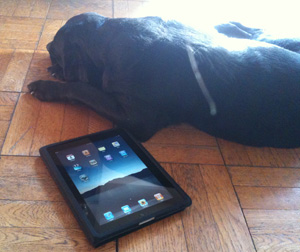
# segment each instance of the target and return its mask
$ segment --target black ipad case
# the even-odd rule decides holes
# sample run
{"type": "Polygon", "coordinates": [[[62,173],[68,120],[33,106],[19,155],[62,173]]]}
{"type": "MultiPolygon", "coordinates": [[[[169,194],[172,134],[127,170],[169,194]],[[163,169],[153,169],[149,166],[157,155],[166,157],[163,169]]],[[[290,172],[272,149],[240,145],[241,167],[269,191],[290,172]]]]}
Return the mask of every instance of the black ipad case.
{"type": "Polygon", "coordinates": [[[88,239],[94,247],[96,247],[148,225],[182,210],[191,205],[191,200],[189,197],[171,177],[148,152],[144,147],[133,139],[128,133],[121,129],[113,129],[93,134],[45,146],[40,149],[40,153],[50,173],[61,191],[63,196],[68,204],[81,227],[88,239]],[[112,224],[103,225],[103,226],[91,222],[88,214],[89,210],[87,204],[80,202],[71,188],[59,167],[53,158],[53,154],[50,153],[49,149],[68,144],[75,143],[84,139],[90,139],[94,137],[100,136],[100,140],[108,136],[114,136],[119,134],[130,139],[129,147],[135,146],[147,158],[164,177],[165,180],[173,187],[172,190],[176,191],[181,199],[179,203],[167,209],[160,209],[155,212],[155,216],[144,214],[142,210],[140,211],[137,219],[132,224],[131,222],[127,223],[121,217],[121,220],[126,223],[123,225],[116,225],[121,227],[121,229],[113,228],[105,228],[112,224]],[[94,228],[96,224],[98,228],[94,228]]]}

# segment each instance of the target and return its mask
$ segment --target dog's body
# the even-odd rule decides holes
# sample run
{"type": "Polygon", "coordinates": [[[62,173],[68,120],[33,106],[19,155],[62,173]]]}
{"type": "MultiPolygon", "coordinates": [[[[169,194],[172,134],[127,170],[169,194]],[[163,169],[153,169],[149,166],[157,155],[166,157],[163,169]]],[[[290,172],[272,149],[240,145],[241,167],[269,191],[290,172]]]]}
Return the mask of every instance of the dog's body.
{"type": "MultiPolygon", "coordinates": [[[[214,136],[244,144],[256,146],[291,147],[300,147],[300,53],[300,40],[288,40],[282,46],[288,49],[266,43],[249,40],[243,32],[253,35],[251,39],[259,39],[252,34],[261,32],[260,30],[247,28],[233,23],[231,27],[216,27],[219,31],[228,35],[248,39],[225,38],[221,40],[192,29],[174,21],[164,21],[156,17],[133,19],[109,19],[93,13],[87,13],[72,18],[60,29],[52,42],[47,46],[52,62],[51,73],[67,83],[47,81],[38,81],[30,84],[29,89],[39,100],[54,101],[66,101],[83,103],[114,122],[118,125],[127,129],[140,140],[147,140],[160,129],[170,125],[185,122],[214,136]],[[209,104],[195,77],[187,51],[187,47],[192,50],[206,87],[216,106],[216,115],[211,115],[209,104]],[[228,41],[230,46],[235,45],[232,50],[228,49],[228,41]]],[[[276,44],[277,40],[265,41],[276,44]]]]}

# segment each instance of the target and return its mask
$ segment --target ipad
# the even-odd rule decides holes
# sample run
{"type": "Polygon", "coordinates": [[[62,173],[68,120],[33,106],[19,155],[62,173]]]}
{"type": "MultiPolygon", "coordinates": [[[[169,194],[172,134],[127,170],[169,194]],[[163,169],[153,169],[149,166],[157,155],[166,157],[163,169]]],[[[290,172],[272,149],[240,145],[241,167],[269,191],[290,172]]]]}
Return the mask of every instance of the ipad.
{"type": "Polygon", "coordinates": [[[96,247],[182,210],[191,205],[191,199],[143,147],[125,131],[117,128],[42,147],[40,153],[46,165],[90,242],[96,247]]]}

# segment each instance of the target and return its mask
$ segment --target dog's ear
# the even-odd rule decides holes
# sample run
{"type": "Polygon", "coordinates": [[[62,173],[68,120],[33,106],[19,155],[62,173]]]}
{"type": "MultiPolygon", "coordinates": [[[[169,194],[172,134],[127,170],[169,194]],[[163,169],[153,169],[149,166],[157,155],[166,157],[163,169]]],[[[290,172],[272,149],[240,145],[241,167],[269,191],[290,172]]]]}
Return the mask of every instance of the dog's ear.
{"type": "Polygon", "coordinates": [[[78,46],[74,42],[65,41],[64,45],[62,58],[63,70],[64,77],[66,81],[75,81],[88,82],[88,78],[86,66],[87,66],[86,62],[85,57],[82,53],[79,46],[78,46]]]}

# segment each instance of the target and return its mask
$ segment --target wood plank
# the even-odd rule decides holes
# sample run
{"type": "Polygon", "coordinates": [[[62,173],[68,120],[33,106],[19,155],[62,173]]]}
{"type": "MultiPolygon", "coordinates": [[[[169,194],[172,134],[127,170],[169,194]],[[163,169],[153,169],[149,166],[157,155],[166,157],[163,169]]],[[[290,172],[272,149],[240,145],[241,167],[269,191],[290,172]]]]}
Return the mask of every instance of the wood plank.
{"type": "Polygon", "coordinates": [[[88,118],[89,114],[89,110],[85,107],[77,105],[66,104],[65,110],[65,114],[63,124],[61,136],[61,141],[66,140],[74,138],[88,134],[88,126],[89,122],[88,118]]]}
{"type": "Polygon", "coordinates": [[[0,1],[0,15],[5,16],[3,15],[8,16],[12,16],[14,12],[17,7],[18,3],[18,0],[11,0],[9,1],[0,1]]]}
{"type": "Polygon", "coordinates": [[[45,178],[47,177],[50,181],[50,175],[46,167],[41,158],[37,157],[32,157],[12,156],[1,156],[0,163],[0,173],[2,177],[19,177],[19,178],[23,177],[32,178],[30,177],[37,178],[45,178]]]}
{"type": "Polygon", "coordinates": [[[33,7],[35,3],[35,1],[33,0],[19,0],[19,2],[17,8],[15,9],[14,16],[23,17],[30,17],[30,14],[33,7]]]}
{"type": "Polygon", "coordinates": [[[25,78],[27,72],[33,55],[33,51],[29,50],[16,50],[13,55],[6,69],[6,71],[0,82],[0,90],[5,91],[21,91],[25,78]]]}
{"type": "Polygon", "coordinates": [[[36,0],[35,4],[32,10],[31,11],[30,17],[37,18],[46,18],[51,4],[52,0],[36,0]]]}
{"type": "Polygon", "coordinates": [[[0,152],[3,145],[5,138],[10,122],[11,121],[0,121],[0,152]]]}
{"type": "Polygon", "coordinates": [[[240,186],[253,186],[282,187],[300,187],[300,169],[290,168],[277,168],[255,167],[228,167],[231,175],[233,184],[240,186]]]}
{"type": "Polygon", "coordinates": [[[112,17],[112,1],[102,0],[104,1],[92,0],[81,1],[67,0],[63,1],[57,0],[53,0],[47,16],[48,19],[68,19],[72,17],[81,13],[92,11],[94,12],[101,13],[101,15],[109,17],[112,17]]]}
{"type": "Polygon", "coordinates": [[[17,175],[12,177],[0,177],[0,199],[5,200],[5,199],[14,200],[19,200],[21,201],[26,200],[31,201],[41,200],[48,201],[63,202],[64,200],[56,185],[54,181],[51,177],[47,176],[31,177],[18,177],[17,175]]]}
{"type": "Polygon", "coordinates": [[[111,242],[96,249],[91,246],[88,242],[82,231],[78,229],[70,229],[36,228],[25,228],[8,228],[0,229],[0,247],[2,251],[13,252],[17,251],[28,252],[36,251],[71,252],[76,251],[80,252],[91,251],[108,252],[112,252],[116,251],[116,242],[111,242]]]}
{"type": "Polygon", "coordinates": [[[273,156],[275,159],[278,167],[300,167],[300,155],[297,154],[296,149],[284,149],[274,148],[270,148],[271,151],[273,156]]]}
{"type": "Polygon", "coordinates": [[[249,232],[238,201],[236,197],[235,193],[225,166],[206,166],[204,165],[200,167],[208,197],[208,200],[211,207],[214,218],[218,227],[222,248],[226,251],[255,251],[249,232]]]}
{"type": "Polygon", "coordinates": [[[0,106],[11,106],[15,105],[19,96],[19,93],[5,92],[0,92],[0,106]]]}
{"type": "Polygon", "coordinates": [[[25,17],[46,18],[48,11],[48,10],[50,6],[51,0],[20,0],[17,7],[14,12],[13,16],[24,17],[25,17]]]}
{"type": "Polygon", "coordinates": [[[14,106],[10,105],[11,106],[2,106],[4,105],[0,106],[0,121],[10,121],[11,119],[12,114],[14,109],[14,106]]]}
{"type": "Polygon", "coordinates": [[[29,94],[21,94],[9,130],[5,141],[3,147],[2,151],[2,155],[29,155],[30,150],[34,134],[35,127],[38,119],[41,102],[36,99],[29,94]]]}
{"type": "Polygon", "coordinates": [[[277,167],[278,165],[276,161],[277,161],[272,152],[271,153],[271,148],[266,148],[268,147],[263,148],[247,147],[246,148],[247,152],[253,166],[262,166],[277,167]]]}
{"type": "Polygon", "coordinates": [[[217,147],[195,146],[185,146],[163,145],[157,145],[145,143],[144,145],[147,150],[160,162],[184,163],[196,164],[200,163],[201,164],[223,164],[222,158],[218,148],[217,147]]]}
{"type": "Polygon", "coordinates": [[[236,186],[235,188],[239,198],[242,208],[247,209],[257,209],[278,210],[296,210],[300,209],[300,188],[287,188],[265,187],[256,187],[236,186]]]}
{"type": "Polygon", "coordinates": [[[239,166],[255,166],[278,167],[300,167],[300,157],[296,150],[298,149],[288,149],[266,148],[259,148],[246,146],[231,142],[220,139],[218,141],[226,165],[239,166]]]}
{"type": "Polygon", "coordinates": [[[151,226],[150,226],[143,228],[133,233],[127,235],[118,239],[118,251],[121,252],[128,252],[126,251],[135,252],[151,252],[155,251],[153,247],[154,245],[152,239],[151,226]]]}
{"type": "Polygon", "coordinates": [[[300,234],[300,211],[288,210],[245,210],[244,213],[246,217],[250,230],[257,249],[257,251],[267,251],[271,252],[284,251],[298,251],[300,246],[299,236],[300,234]]]}
{"type": "Polygon", "coordinates": [[[240,165],[248,166],[252,166],[252,163],[249,157],[245,146],[231,142],[221,139],[217,139],[218,144],[219,142],[220,149],[226,165],[237,165],[242,166],[240,165]]]}
{"type": "Polygon", "coordinates": [[[213,216],[211,207],[208,203],[207,195],[203,179],[198,165],[168,164],[163,164],[163,167],[168,171],[191,198],[193,202],[192,205],[181,213],[188,251],[191,252],[223,251],[219,238],[218,228],[213,216]]]}
{"type": "Polygon", "coordinates": [[[65,21],[61,20],[59,20],[47,19],[45,23],[43,31],[37,48],[39,50],[47,50],[46,47],[47,44],[52,41],[57,31],[64,25],[65,21]]]}
{"type": "Polygon", "coordinates": [[[28,227],[37,228],[67,228],[65,229],[74,228],[79,229],[79,225],[76,220],[71,211],[67,205],[64,201],[60,202],[36,201],[22,201],[0,200],[0,213],[1,211],[0,227],[28,227]]]}
{"type": "Polygon", "coordinates": [[[174,215],[149,226],[119,239],[117,240],[119,241],[118,245],[119,251],[141,251],[145,252],[149,251],[183,251],[181,252],[187,251],[186,243],[183,228],[182,222],[180,214],[174,215]]]}
{"type": "Polygon", "coordinates": [[[217,146],[216,139],[212,137],[207,134],[196,129],[191,129],[173,128],[172,127],[161,130],[157,133],[150,139],[147,142],[147,144],[172,144],[176,145],[203,146],[217,146]]]}
{"type": "Polygon", "coordinates": [[[110,129],[113,128],[113,123],[104,118],[99,115],[93,111],[91,110],[89,110],[89,117],[88,132],[89,134],[98,132],[104,130],[110,129]]]}
{"type": "Polygon", "coordinates": [[[20,17],[10,17],[0,16],[0,48],[21,49],[25,49],[32,50],[36,48],[40,35],[44,21],[43,19],[32,18],[20,17]]]}
{"type": "Polygon", "coordinates": [[[51,76],[49,72],[48,74],[47,68],[52,65],[51,64],[49,53],[45,51],[35,51],[34,55],[33,55],[31,63],[25,80],[24,83],[22,91],[24,92],[28,92],[28,90],[27,85],[32,82],[38,80],[57,80],[51,76]]]}
{"type": "Polygon", "coordinates": [[[11,61],[12,57],[13,57],[14,51],[13,49],[0,49],[0,84],[4,76],[10,61],[11,61]]]}
{"type": "Polygon", "coordinates": [[[13,17],[1,16],[0,18],[0,22],[2,25],[0,28],[1,31],[19,32],[28,33],[26,32],[40,33],[43,25],[44,25],[44,20],[42,19],[33,18],[19,17],[13,17]]]}
{"type": "MultiPolygon", "coordinates": [[[[178,19],[180,15],[179,13],[174,13],[174,9],[173,8],[169,9],[169,3],[168,1],[160,2],[156,1],[140,0],[141,1],[131,0],[124,1],[122,0],[115,0],[114,3],[114,17],[128,17],[135,18],[133,17],[155,16],[163,16],[168,19],[174,19],[178,20],[178,19]]],[[[177,10],[184,8],[185,7],[181,5],[179,8],[178,3],[179,2],[172,2],[172,7],[173,7],[175,3],[177,6],[176,5],[177,10]]]]}
{"type": "Polygon", "coordinates": [[[140,14],[140,10],[144,8],[145,4],[144,1],[130,1],[116,0],[112,3],[114,3],[114,16],[115,18],[128,17],[138,17],[140,14]]]}
{"type": "Polygon", "coordinates": [[[180,214],[176,214],[155,224],[151,226],[152,239],[153,243],[153,251],[176,251],[187,252],[187,246],[185,238],[182,220],[180,214]]]}
{"type": "Polygon", "coordinates": [[[30,149],[30,156],[39,156],[39,149],[43,146],[56,142],[59,142],[62,130],[62,128],[65,112],[65,104],[61,103],[54,103],[42,102],[40,109],[38,120],[36,126],[34,135],[32,145],[30,149]]]}

